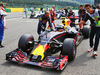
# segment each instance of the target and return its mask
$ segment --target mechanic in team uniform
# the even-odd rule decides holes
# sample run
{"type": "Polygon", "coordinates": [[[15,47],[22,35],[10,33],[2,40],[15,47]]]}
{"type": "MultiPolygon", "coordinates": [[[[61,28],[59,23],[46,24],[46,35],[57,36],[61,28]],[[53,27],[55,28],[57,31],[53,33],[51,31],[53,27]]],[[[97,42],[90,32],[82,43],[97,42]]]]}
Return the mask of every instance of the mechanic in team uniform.
{"type": "Polygon", "coordinates": [[[41,5],[40,11],[43,13],[43,7],[41,5]]]}
{"type": "MultiPolygon", "coordinates": [[[[83,20],[85,16],[86,12],[86,11],[83,6],[84,5],[80,5],[80,8],[78,12],[79,18],[80,16],[79,22],[83,20]]],[[[80,25],[80,29],[82,32],[83,26],[83,25],[80,25]]]]}
{"type": "Polygon", "coordinates": [[[93,50],[93,56],[97,56],[97,49],[99,44],[100,34],[100,11],[98,10],[96,10],[92,9],[91,5],[90,4],[86,4],[85,7],[87,12],[83,20],[84,21],[82,21],[78,23],[75,24],[78,25],[83,24],[88,20],[90,20],[91,24],[90,23],[91,28],[90,35],[90,49],[88,49],[88,53],[89,52],[93,50]],[[94,48],[93,47],[93,39],[95,35],[95,39],[94,48]]]}
{"type": "MultiPolygon", "coordinates": [[[[72,10],[71,8],[68,13],[68,17],[75,17],[75,14],[72,10]]],[[[71,19],[72,22],[75,22],[75,19],[71,19]]]]}
{"type": "Polygon", "coordinates": [[[44,15],[41,15],[39,20],[37,32],[39,33],[37,34],[41,34],[41,31],[45,31],[46,25],[48,21],[51,29],[52,30],[53,30],[52,27],[51,21],[49,15],[49,11],[46,11],[44,15]]]}
{"type": "Polygon", "coordinates": [[[33,8],[33,7],[30,8],[31,14],[30,18],[33,18],[34,16],[36,7],[33,8]]]}
{"type": "Polygon", "coordinates": [[[50,11],[48,5],[46,8],[46,11],[50,11]]]}
{"type": "MultiPolygon", "coordinates": [[[[72,10],[71,8],[68,13],[68,18],[71,17],[75,17],[75,14],[72,10]]],[[[75,27],[75,24],[71,23],[71,25],[70,23],[71,27],[75,27]]],[[[71,22],[75,22],[75,19],[73,18],[69,20],[73,21],[71,22]]]]}
{"type": "Polygon", "coordinates": [[[67,7],[64,8],[65,12],[65,17],[67,17],[68,10],[67,7]]]}
{"type": "MultiPolygon", "coordinates": [[[[86,11],[83,6],[84,5],[80,5],[80,8],[78,12],[79,17],[83,18],[81,19],[83,20],[86,13],[86,11]]],[[[80,18],[79,21],[80,23],[80,18]]]]}
{"type": "Polygon", "coordinates": [[[55,5],[53,5],[51,10],[50,11],[50,12],[51,24],[52,22],[55,28],[54,19],[55,21],[55,5]]]}

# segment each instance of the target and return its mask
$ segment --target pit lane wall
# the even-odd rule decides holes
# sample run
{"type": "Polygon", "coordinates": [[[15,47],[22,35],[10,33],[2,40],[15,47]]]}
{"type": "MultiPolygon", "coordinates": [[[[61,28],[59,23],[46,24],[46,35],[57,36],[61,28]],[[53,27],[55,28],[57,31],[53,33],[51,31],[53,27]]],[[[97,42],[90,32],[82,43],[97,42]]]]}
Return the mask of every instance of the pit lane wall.
{"type": "MultiPolygon", "coordinates": [[[[5,12],[23,12],[23,8],[3,8],[7,11],[5,12]]],[[[36,8],[35,11],[40,11],[40,8],[36,8]]],[[[29,12],[30,10],[30,8],[26,8],[28,9],[29,12]]],[[[42,9],[45,10],[47,8],[42,9]]],[[[78,9],[74,9],[72,10],[76,10],[78,9]]],[[[51,9],[51,8],[50,7],[50,9],[51,9]]],[[[56,9],[57,11],[57,8],[56,9]]]]}
{"type": "MultiPolygon", "coordinates": [[[[6,12],[23,12],[23,8],[4,8],[6,12]]],[[[39,11],[40,9],[41,8],[36,8],[35,11],[39,11]]],[[[29,12],[30,10],[30,8],[26,8],[28,9],[29,12]]]]}
{"type": "MultiPolygon", "coordinates": [[[[23,8],[3,8],[7,11],[5,12],[23,12],[23,8]]],[[[40,8],[36,8],[35,11],[40,11],[40,8]]],[[[30,8],[26,8],[28,9],[29,12],[30,10],[30,8]]],[[[43,10],[45,10],[44,8],[43,10]]]]}

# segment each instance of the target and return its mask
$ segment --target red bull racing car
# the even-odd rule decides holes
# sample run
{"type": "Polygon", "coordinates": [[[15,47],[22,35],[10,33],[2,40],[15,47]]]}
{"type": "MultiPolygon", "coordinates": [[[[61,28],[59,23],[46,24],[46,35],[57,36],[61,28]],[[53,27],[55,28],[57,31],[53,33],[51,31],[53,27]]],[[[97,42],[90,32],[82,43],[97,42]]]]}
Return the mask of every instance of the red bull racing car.
{"type": "Polygon", "coordinates": [[[88,27],[84,27],[82,32],[77,31],[75,28],[71,27],[70,28],[70,23],[71,23],[69,19],[67,19],[62,21],[64,22],[62,23],[66,23],[63,21],[66,21],[67,24],[65,25],[57,25],[54,31],[50,31],[46,30],[42,36],[41,34],[39,41],[35,41],[33,36],[29,34],[26,34],[22,35],[20,39],[19,40],[18,44],[18,48],[15,50],[6,54],[6,60],[19,63],[28,64],[42,67],[46,68],[50,68],[59,70],[63,70],[66,66],[68,62],[69,61],[70,61],[74,60],[76,55],[77,47],[81,40],[85,37],[89,37],[89,29],[88,27]],[[53,54],[57,53],[58,51],[59,55],[55,55],[53,54]]]}

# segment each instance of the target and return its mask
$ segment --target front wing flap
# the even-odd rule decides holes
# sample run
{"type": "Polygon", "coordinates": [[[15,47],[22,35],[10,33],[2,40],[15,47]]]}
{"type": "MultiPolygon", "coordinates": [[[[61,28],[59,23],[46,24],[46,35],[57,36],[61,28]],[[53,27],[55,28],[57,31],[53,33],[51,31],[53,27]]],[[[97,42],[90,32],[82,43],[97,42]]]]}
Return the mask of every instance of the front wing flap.
{"type": "Polygon", "coordinates": [[[47,56],[44,60],[40,62],[35,62],[34,60],[34,62],[29,60],[29,59],[26,52],[21,51],[23,50],[17,49],[7,54],[6,55],[6,60],[19,63],[28,64],[42,67],[46,68],[50,68],[54,69],[52,68],[59,70],[63,70],[67,64],[68,62],[68,56],[64,55],[56,56],[47,56]]]}

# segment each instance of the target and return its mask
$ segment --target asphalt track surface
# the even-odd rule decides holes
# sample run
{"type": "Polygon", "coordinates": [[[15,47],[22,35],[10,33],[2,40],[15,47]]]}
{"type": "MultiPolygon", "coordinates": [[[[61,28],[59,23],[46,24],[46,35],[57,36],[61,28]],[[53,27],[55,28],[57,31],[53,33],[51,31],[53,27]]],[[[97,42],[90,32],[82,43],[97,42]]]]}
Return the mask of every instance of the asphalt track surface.
{"type": "MultiPolygon", "coordinates": [[[[71,62],[69,62],[65,69],[61,72],[62,71],[57,71],[55,70],[42,68],[35,66],[19,64],[6,61],[5,59],[5,55],[9,52],[17,48],[18,46],[18,41],[21,36],[21,35],[26,34],[32,34],[36,40],[38,36],[36,30],[37,32],[38,19],[28,19],[30,18],[24,19],[22,17],[23,13],[8,13],[7,19],[6,20],[6,24],[8,29],[5,29],[3,44],[5,46],[4,48],[0,48],[0,75],[100,75],[100,46],[99,44],[98,51],[98,56],[95,58],[92,57],[92,52],[88,53],[87,50],[89,47],[89,39],[84,39],[77,48],[77,52],[75,60],[71,62]]],[[[61,20],[56,20],[55,23],[57,24],[61,24],[61,20]]]]}

